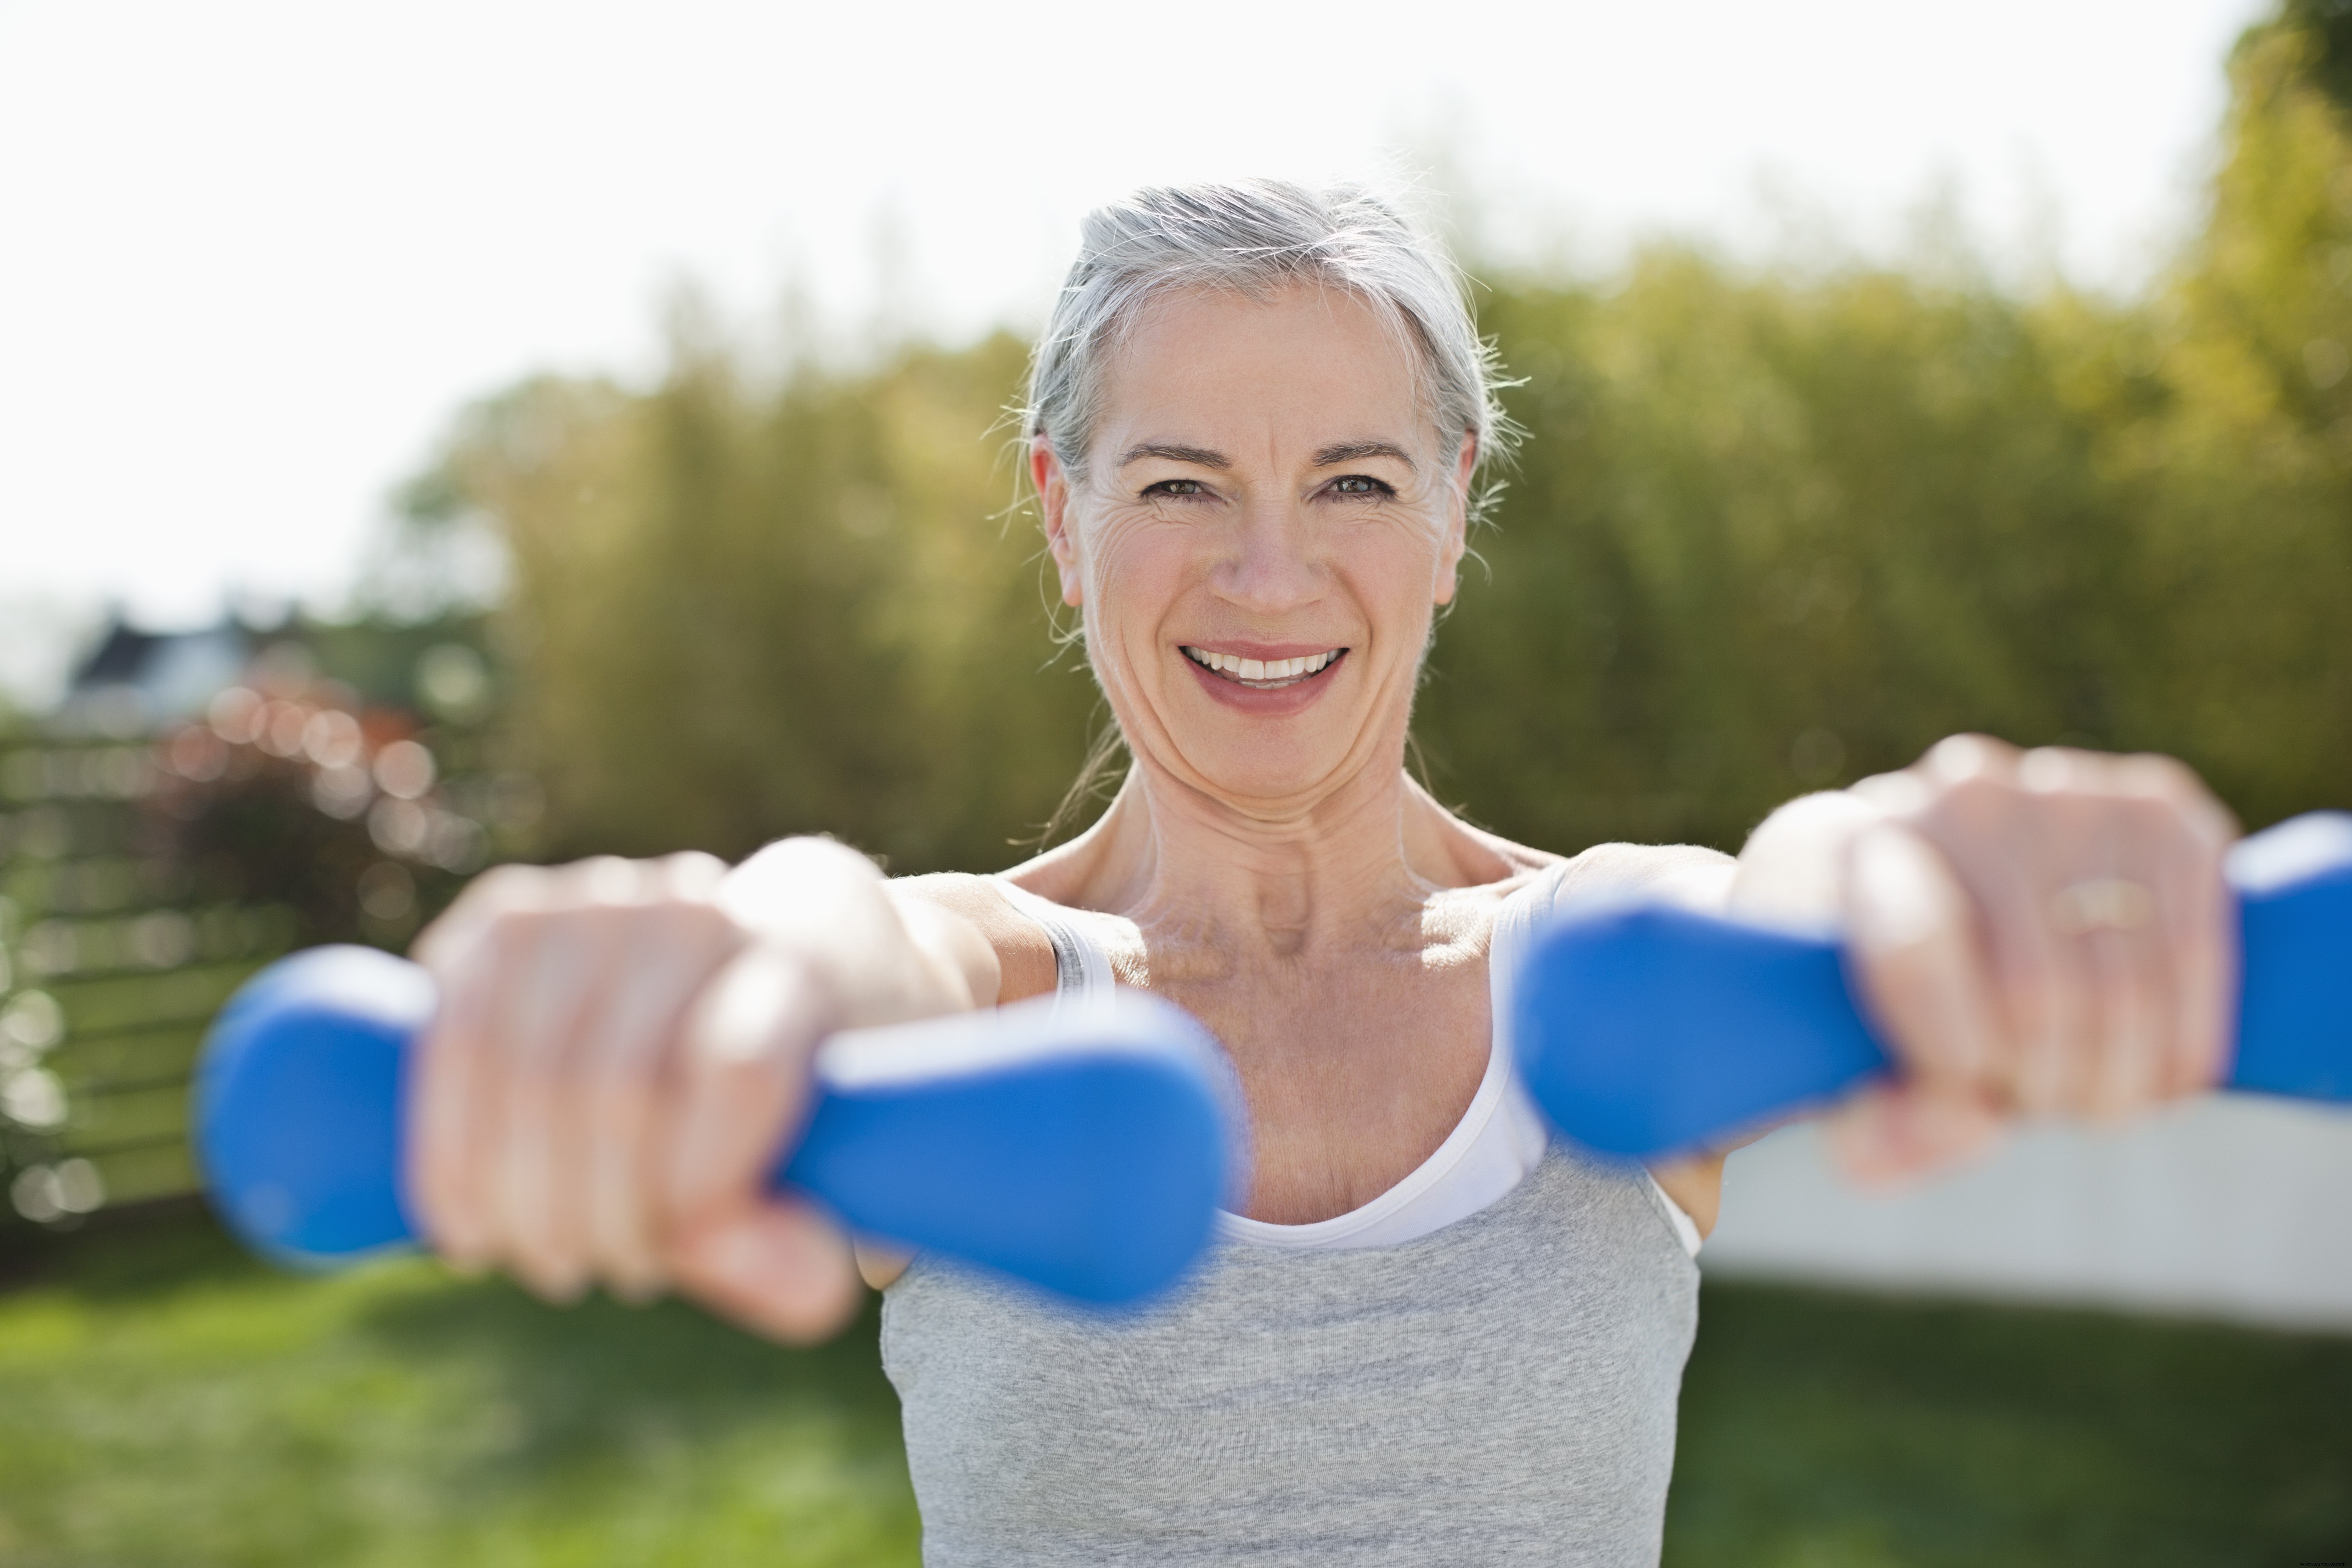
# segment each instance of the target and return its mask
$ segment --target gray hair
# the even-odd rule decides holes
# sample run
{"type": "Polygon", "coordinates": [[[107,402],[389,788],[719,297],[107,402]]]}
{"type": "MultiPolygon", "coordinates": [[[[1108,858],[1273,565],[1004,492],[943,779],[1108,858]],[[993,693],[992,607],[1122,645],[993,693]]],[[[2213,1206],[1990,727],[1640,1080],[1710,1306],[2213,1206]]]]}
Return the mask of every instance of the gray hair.
{"type": "MultiPolygon", "coordinates": [[[[1073,479],[1082,479],[1100,403],[1105,365],[1152,300],[1186,288],[1226,289],[1257,299],[1295,282],[1343,289],[1370,304],[1401,331],[1413,353],[1424,411],[1440,431],[1474,437],[1479,473],[1499,457],[1514,433],[1496,402],[1496,363],[1493,347],[1478,337],[1461,272],[1439,242],[1412,226],[1391,203],[1352,183],[1315,188],[1279,180],[1147,188],[1093,211],[1083,224],[1080,248],[1032,360],[1024,425],[1030,439],[1045,441],[1073,479]]],[[[1492,484],[1475,486],[1465,500],[1475,520],[1493,495],[1492,484]]]]}

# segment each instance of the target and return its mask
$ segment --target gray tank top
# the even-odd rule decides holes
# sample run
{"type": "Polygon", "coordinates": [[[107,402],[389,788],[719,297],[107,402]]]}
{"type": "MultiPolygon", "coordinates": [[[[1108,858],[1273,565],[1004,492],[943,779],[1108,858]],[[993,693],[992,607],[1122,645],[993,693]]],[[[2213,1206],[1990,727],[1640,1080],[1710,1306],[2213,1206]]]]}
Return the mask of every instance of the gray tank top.
{"type": "MultiPolygon", "coordinates": [[[[1299,1251],[1221,1238],[1191,1279],[1169,1298],[1115,1315],[1072,1307],[983,1271],[924,1255],[885,1293],[881,1352],[898,1393],[929,1568],[1006,1564],[1583,1564],[1648,1568],[1658,1561],[1681,1373],[1696,1331],[1697,1271],[1646,1173],[1598,1161],[1556,1141],[1532,1173],[1489,1207],[1401,1246],[1299,1251]]],[[[1066,992],[1101,981],[1065,929],[1054,932],[1066,992]]]]}

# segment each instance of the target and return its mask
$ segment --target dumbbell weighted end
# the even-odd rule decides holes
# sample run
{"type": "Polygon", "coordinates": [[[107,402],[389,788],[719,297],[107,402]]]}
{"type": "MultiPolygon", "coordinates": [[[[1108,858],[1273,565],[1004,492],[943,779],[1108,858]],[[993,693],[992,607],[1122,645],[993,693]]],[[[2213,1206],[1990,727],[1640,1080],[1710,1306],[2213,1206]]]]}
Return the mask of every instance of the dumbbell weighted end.
{"type": "MultiPolygon", "coordinates": [[[[1567,912],[1535,945],[1515,991],[1514,1028],[1520,1068],[1533,1095],[1561,1131],[1601,1152],[1646,1157],[1706,1147],[1802,1107],[1829,1100],[1888,1067],[1889,1057],[1852,996],[1839,944],[1666,907],[1635,905],[1567,912]]],[[[2352,1100],[2352,816],[2319,812],[2243,839],[2228,861],[2242,921],[2242,982],[2231,1089],[2320,1100],[2352,1100]]]]}
{"type": "MultiPolygon", "coordinates": [[[[821,1046],[814,1065],[818,1094],[805,1133],[770,1180],[814,1194],[861,1234],[982,1264],[1082,1301],[1111,1304],[1143,1298],[1174,1281],[1202,1248],[1234,1171],[1237,1092],[1221,1049],[1181,1009],[1136,992],[1057,1007],[1053,998],[887,1028],[843,1031],[821,1046]]],[[[418,1233],[401,1178],[410,1047],[430,1020],[437,994],[421,967],[369,948],[323,947],[297,954],[261,972],[233,998],[208,1035],[194,1093],[194,1144],[215,1205],[234,1231],[262,1253],[294,1267],[330,1268],[413,1243],[418,1233]]]]}

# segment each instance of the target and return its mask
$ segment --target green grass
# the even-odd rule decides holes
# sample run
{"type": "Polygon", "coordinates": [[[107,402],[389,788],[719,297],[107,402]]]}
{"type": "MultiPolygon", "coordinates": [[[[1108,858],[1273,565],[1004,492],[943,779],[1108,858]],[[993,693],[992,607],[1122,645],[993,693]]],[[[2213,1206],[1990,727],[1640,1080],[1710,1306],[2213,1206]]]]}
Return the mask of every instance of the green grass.
{"type": "Polygon", "coordinates": [[[1947,1565],[2294,1568],[2297,1563],[2352,1563],[2352,1339],[2278,1334],[2079,1312],[1912,1303],[1799,1290],[1712,1286],[1703,1298],[1701,1335],[1685,1378],[1677,1469],[1666,1531],[1668,1568],[1943,1568],[1947,1565]]]}
{"type": "MultiPolygon", "coordinates": [[[[329,1281],[291,1280],[247,1263],[203,1222],[184,1217],[95,1231],[23,1260],[0,1293],[0,1561],[14,1568],[634,1564],[908,1564],[916,1559],[917,1526],[870,1316],[839,1342],[811,1352],[777,1350],[676,1306],[546,1310],[498,1281],[460,1281],[421,1261],[389,1264],[329,1281]]],[[[1687,1384],[1666,1555],[1670,1568],[1938,1568],[1945,1564],[2293,1564],[2352,1560],[2352,1341],[2134,1321],[2091,1314],[1916,1305],[1790,1290],[1711,1286],[1687,1384]]]]}
{"type": "Polygon", "coordinates": [[[288,1279],[246,1261],[207,1226],[193,1223],[83,1237],[30,1281],[0,1297],[0,1562],[16,1568],[392,1565],[873,1564],[914,1563],[918,1528],[898,1445],[896,1402],[877,1364],[872,1315],[836,1342],[809,1352],[771,1347],[676,1304],[635,1310],[600,1301],[559,1313],[496,1281],[460,1281],[425,1261],[396,1261],[330,1280],[288,1279]]]}

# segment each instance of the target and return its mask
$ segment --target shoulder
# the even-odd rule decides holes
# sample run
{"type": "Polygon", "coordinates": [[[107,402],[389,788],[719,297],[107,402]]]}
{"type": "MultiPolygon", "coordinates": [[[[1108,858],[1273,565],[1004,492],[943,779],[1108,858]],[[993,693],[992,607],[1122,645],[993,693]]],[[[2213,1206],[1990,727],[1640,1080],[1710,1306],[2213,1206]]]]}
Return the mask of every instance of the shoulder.
{"type": "Polygon", "coordinates": [[[1591,896],[1641,896],[1662,899],[1703,910],[1719,910],[1725,905],[1738,862],[1729,855],[1702,847],[1605,843],[1589,847],[1565,861],[1559,895],[1564,900],[1591,896]]]}
{"type": "Polygon", "coordinates": [[[1053,991],[1057,978],[1055,951],[1049,935],[1006,898],[998,877],[963,873],[940,873],[891,879],[887,888],[895,900],[919,901],[961,918],[975,928],[994,952],[1002,970],[999,1003],[1010,1003],[1053,991]]]}
{"type": "Polygon", "coordinates": [[[1689,902],[1696,907],[1716,907],[1721,904],[1738,861],[1720,851],[1697,846],[1603,843],[1568,856],[1523,845],[1457,819],[1453,823],[1467,853],[1458,884],[1465,891],[1504,898],[1550,874],[1558,878],[1559,897],[1638,894],[1689,902]]]}

